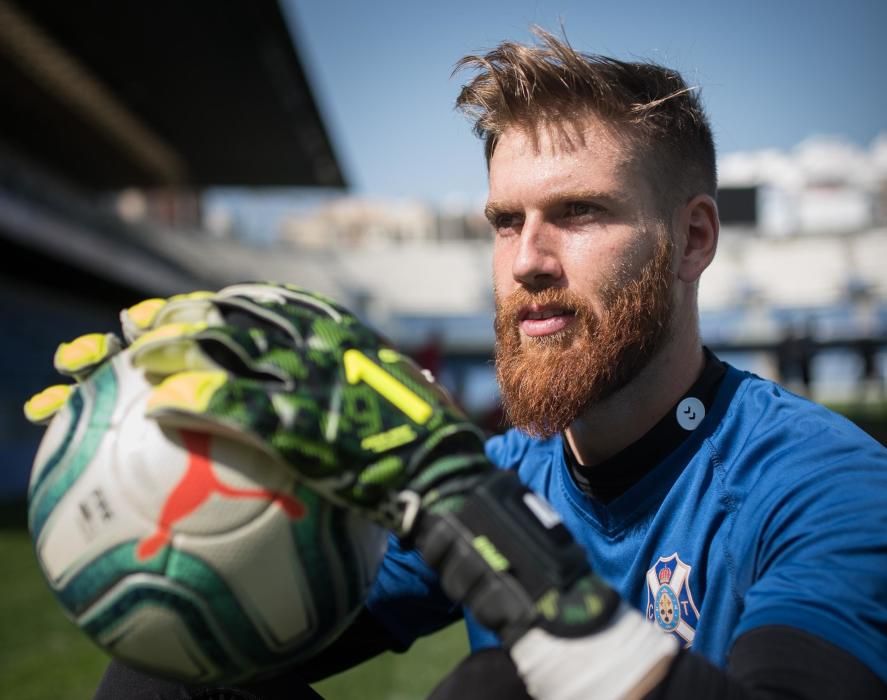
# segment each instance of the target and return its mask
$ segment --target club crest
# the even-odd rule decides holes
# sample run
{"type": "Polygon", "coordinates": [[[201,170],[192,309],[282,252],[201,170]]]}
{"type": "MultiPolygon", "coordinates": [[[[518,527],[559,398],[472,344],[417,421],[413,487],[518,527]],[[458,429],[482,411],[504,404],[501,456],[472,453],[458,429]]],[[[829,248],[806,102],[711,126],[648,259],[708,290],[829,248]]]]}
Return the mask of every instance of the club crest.
{"type": "Polygon", "coordinates": [[[689,585],[689,577],[692,567],[679,559],[677,552],[668,557],[661,557],[647,572],[646,576],[648,596],[647,605],[647,617],[665,631],[674,635],[685,648],[692,645],[699,616],[689,585]]]}

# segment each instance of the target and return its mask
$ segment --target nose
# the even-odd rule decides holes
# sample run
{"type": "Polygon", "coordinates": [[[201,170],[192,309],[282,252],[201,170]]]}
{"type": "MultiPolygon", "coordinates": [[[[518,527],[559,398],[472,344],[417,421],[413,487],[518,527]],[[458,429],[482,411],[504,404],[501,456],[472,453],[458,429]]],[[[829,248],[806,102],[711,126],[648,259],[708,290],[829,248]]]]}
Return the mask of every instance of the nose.
{"type": "Polygon", "coordinates": [[[529,289],[540,289],[553,286],[563,275],[556,233],[542,221],[534,221],[528,217],[520,233],[517,250],[512,265],[513,278],[529,289]]]}

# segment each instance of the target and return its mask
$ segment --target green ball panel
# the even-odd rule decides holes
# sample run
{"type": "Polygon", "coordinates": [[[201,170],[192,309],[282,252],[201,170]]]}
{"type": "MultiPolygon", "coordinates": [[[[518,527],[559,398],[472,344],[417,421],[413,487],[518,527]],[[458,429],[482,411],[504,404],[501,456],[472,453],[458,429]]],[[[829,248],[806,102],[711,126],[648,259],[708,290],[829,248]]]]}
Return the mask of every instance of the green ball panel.
{"type": "MultiPolygon", "coordinates": [[[[85,401],[85,410],[89,412],[88,425],[74,451],[69,455],[70,441],[66,438],[63,442],[64,451],[60,450],[52,457],[59,462],[44,469],[39,487],[33,490],[29,508],[29,521],[33,539],[37,540],[52,511],[68,490],[90,464],[102,440],[107,435],[107,428],[117,400],[117,381],[112,366],[107,364],[95,373],[95,393],[85,401]],[[68,457],[62,461],[62,455],[68,457]]],[[[72,421],[71,425],[72,440],[78,421],[72,421]]]]}

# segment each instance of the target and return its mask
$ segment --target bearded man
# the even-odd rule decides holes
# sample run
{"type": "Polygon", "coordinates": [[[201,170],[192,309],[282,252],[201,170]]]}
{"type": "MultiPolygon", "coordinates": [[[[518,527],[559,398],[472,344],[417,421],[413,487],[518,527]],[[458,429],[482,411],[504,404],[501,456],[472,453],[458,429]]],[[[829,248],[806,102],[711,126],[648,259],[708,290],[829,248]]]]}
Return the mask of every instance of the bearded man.
{"type": "MultiPolygon", "coordinates": [[[[710,127],[695,91],[672,69],[581,54],[543,31],[541,46],[506,43],[484,56],[465,57],[459,65],[479,71],[458,97],[458,106],[475,119],[475,131],[484,141],[489,173],[487,215],[495,235],[493,269],[496,304],[496,365],[505,411],[515,429],[488,442],[487,453],[500,468],[517,471],[522,481],[553,504],[597,573],[683,649],[653,693],[654,697],[884,697],[887,692],[887,541],[885,537],[885,451],[844,420],[761,379],[723,364],[701,345],[696,294],[700,277],[714,257],[718,236],[715,153],[710,127]]],[[[448,682],[448,692],[465,697],[495,653],[477,656],[448,682]]],[[[474,652],[499,645],[497,639],[467,617],[474,652]]],[[[587,671],[564,664],[558,667],[563,688],[587,671]]],[[[370,600],[370,610],[388,610],[386,594],[370,600]]],[[[585,698],[607,692],[589,681],[585,698]]],[[[588,668],[607,662],[587,656],[588,668]]],[[[399,638],[410,639],[406,624],[399,638]]]]}
{"type": "Polygon", "coordinates": [[[498,379],[512,431],[488,441],[485,454],[499,469],[495,489],[471,475],[443,481],[433,498],[462,489],[453,505],[422,521],[432,526],[393,540],[363,615],[321,659],[250,689],[185,689],[112,665],[98,696],[127,697],[149,690],[158,697],[291,697],[300,681],[338,670],[386,648],[399,650],[464,614],[474,654],[438,689],[436,697],[534,697],[540,700],[603,697],[870,698],[887,697],[887,453],[850,423],[770,382],[725,365],[702,347],[699,330],[696,286],[713,258],[718,238],[715,155],[711,131],[697,95],[676,72],[656,65],[582,54],[544,32],[539,45],[504,44],[485,55],[464,58],[460,66],[478,71],[457,100],[485,142],[490,190],[486,213],[493,227],[498,379]]]}

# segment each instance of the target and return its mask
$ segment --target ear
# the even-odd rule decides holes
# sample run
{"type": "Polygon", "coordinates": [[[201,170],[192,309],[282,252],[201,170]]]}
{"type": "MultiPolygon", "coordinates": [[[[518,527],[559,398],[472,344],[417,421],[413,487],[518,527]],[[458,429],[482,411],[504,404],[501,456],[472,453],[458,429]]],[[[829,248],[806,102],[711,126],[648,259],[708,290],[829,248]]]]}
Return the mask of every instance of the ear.
{"type": "Polygon", "coordinates": [[[677,267],[678,278],[685,283],[695,283],[711,262],[715,254],[719,232],[719,221],[717,205],[711,195],[699,194],[692,198],[677,214],[677,230],[683,234],[675,237],[682,249],[676,251],[678,256],[677,267]]]}

